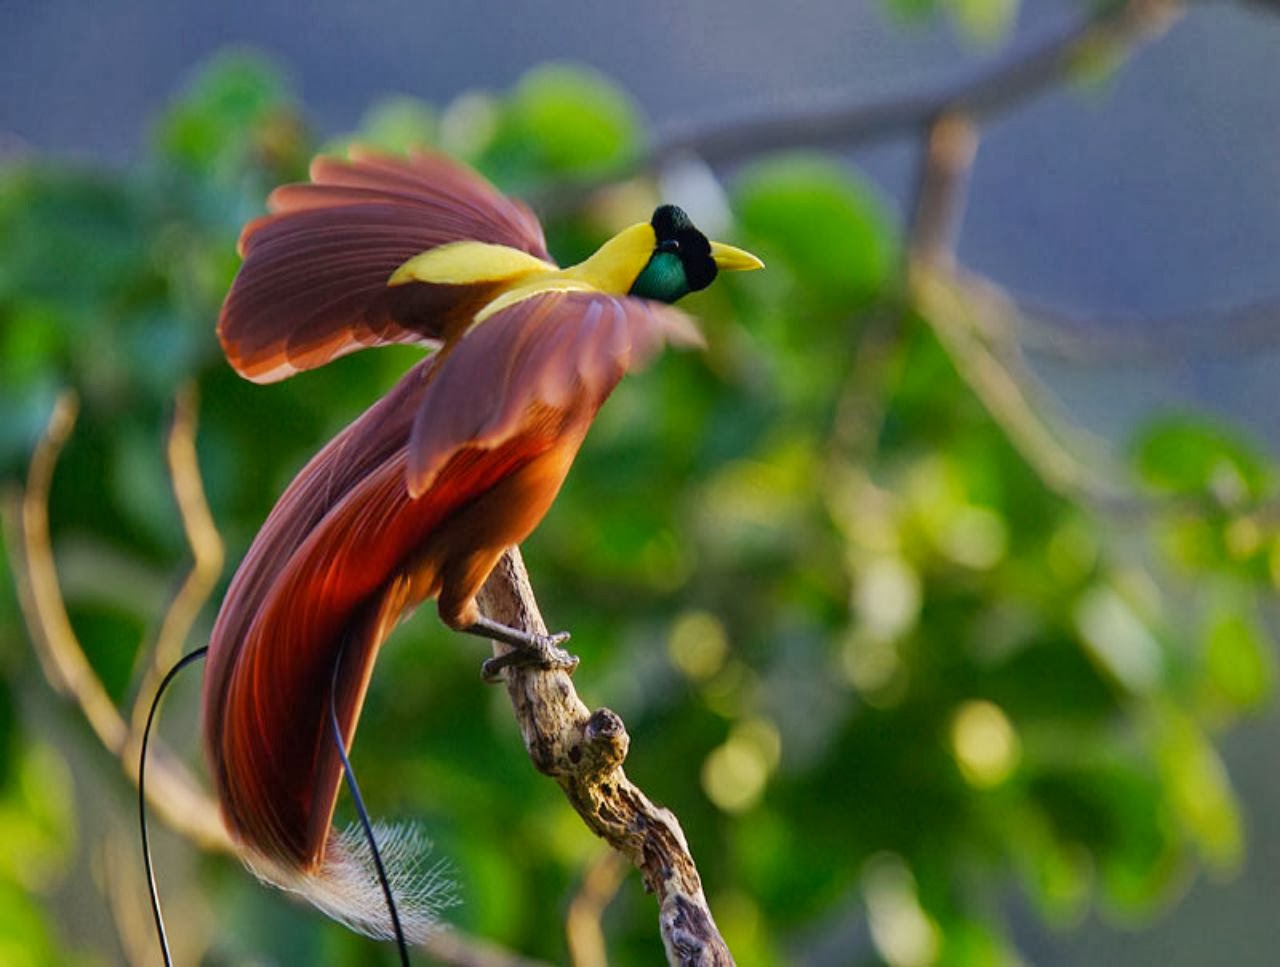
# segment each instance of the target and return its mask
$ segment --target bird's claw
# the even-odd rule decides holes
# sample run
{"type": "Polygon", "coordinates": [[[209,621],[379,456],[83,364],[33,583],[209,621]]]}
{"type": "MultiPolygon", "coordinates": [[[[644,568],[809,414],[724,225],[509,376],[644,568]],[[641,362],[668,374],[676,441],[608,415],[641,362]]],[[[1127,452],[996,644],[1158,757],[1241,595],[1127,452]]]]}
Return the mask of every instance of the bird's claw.
{"type": "Polygon", "coordinates": [[[530,634],[527,641],[514,646],[504,654],[487,659],[482,665],[482,678],[490,684],[502,681],[502,670],[509,667],[527,667],[532,666],[548,670],[562,670],[572,674],[579,663],[579,658],[559,646],[571,638],[567,631],[544,635],[530,634]]]}

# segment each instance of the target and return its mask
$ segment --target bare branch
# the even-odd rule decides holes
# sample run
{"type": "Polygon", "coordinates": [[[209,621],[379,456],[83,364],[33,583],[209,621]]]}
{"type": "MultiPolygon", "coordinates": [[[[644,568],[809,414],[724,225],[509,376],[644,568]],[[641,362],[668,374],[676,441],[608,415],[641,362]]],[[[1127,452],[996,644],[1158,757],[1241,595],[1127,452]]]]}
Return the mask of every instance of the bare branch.
{"type": "Polygon", "coordinates": [[[172,486],[188,545],[193,557],[192,567],[172,601],[161,623],[151,650],[151,658],[138,690],[131,718],[131,734],[136,742],[144,727],[151,699],[164,676],[180,657],[187,637],[202,608],[213,592],[223,567],[224,547],[207,503],[195,449],[196,417],[196,393],[194,385],[188,385],[178,392],[166,453],[172,486]]]}
{"type": "Polygon", "coordinates": [[[74,395],[65,394],[56,401],[49,423],[33,454],[24,494],[8,492],[6,503],[6,544],[13,558],[10,564],[17,580],[20,601],[47,677],[58,691],[77,700],[100,742],[116,755],[123,747],[127,730],[76,640],[59,589],[50,541],[47,503],[54,467],[75,423],[79,405],[74,395]]]}
{"type": "Polygon", "coordinates": [[[1211,308],[1160,318],[1136,315],[1072,313],[1060,308],[1013,297],[1019,308],[1018,340],[1025,348],[1037,354],[1080,363],[1154,367],[1191,360],[1227,360],[1280,351],[1280,297],[1274,296],[1243,305],[1227,308],[1211,308]]]}
{"type": "Polygon", "coordinates": [[[673,131],[658,139],[641,166],[651,168],[673,153],[692,152],[710,163],[725,163],[764,152],[793,147],[856,147],[922,131],[944,113],[960,113],[979,121],[1002,113],[1048,89],[1086,59],[1129,48],[1164,31],[1180,12],[1181,4],[1170,0],[1127,0],[1105,4],[1100,12],[1057,36],[1043,40],[983,70],[968,80],[924,93],[869,104],[840,101],[751,112],[714,124],[673,131]]]}
{"type": "Polygon", "coordinates": [[[711,165],[733,163],[765,153],[793,148],[855,148],[924,133],[942,114],[961,114],[978,123],[1002,114],[1050,89],[1079,66],[1128,50],[1159,35],[1178,18],[1184,5],[1176,0],[1110,0],[1079,24],[986,67],[969,79],[927,91],[868,103],[857,94],[830,97],[825,102],[810,95],[801,102],[742,111],[735,117],[720,116],[716,121],[687,123],[657,136],[646,151],[630,164],[597,179],[551,186],[535,199],[539,208],[551,212],[572,210],[595,190],[639,173],[657,171],[668,158],[692,153],[711,165]]]}
{"type": "MultiPolygon", "coordinates": [[[[139,859],[136,824],[123,822],[123,817],[113,817],[102,835],[95,857],[95,875],[115,928],[115,933],[124,954],[124,962],[133,965],[150,965],[158,961],[155,930],[149,907],[137,899],[147,894],[147,882],[139,859]]],[[[203,960],[216,925],[211,911],[201,902],[198,884],[192,881],[193,858],[182,858],[183,874],[166,876],[165,906],[173,923],[182,925],[170,934],[176,964],[195,964],[203,960]]]]}
{"type": "MultiPolygon", "coordinates": [[[[78,408],[74,394],[63,394],[33,455],[25,492],[5,494],[3,522],[20,603],[29,632],[50,684],[75,702],[104,748],[119,761],[129,780],[137,782],[137,758],[131,753],[130,730],[87,658],[71,624],[60,587],[50,539],[48,509],[49,492],[58,457],[73,428],[78,408]]],[[[229,852],[232,846],[211,800],[201,791],[187,770],[168,752],[158,747],[151,765],[148,802],[168,825],[205,849],[229,852]]]]}
{"type": "Polygon", "coordinates": [[[968,117],[961,113],[949,112],[938,116],[925,136],[907,244],[909,258],[949,265],[954,263],[954,244],[962,219],[968,184],[979,141],[978,131],[968,117]]]}
{"type": "Polygon", "coordinates": [[[1030,393],[1035,381],[1016,361],[1016,354],[1007,344],[1000,350],[988,334],[995,328],[1009,328],[1012,308],[994,288],[975,279],[962,277],[935,263],[921,261],[913,264],[910,282],[911,298],[932,328],[960,374],[1013,445],[1052,491],[1108,511],[1131,512],[1147,503],[1095,469],[1094,462],[1081,460],[1075,453],[1089,448],[1081,433],[1070,447],[1061,439],[1072,432],[1065,423],[1052,428],[1044,415],[1049,408],[1044,401],[1033,402],[1030,393]]]}
{"type": "Polygon", "coordinates": [[[955,265],[952,241],[961,219],[966,188],[977,146],[977,132],[963,115],[945,113],[936,119],[926,134],[908,244],[907,283],[909,298],[929,324],[958,371],[1015,448],[1049,487],[1059,493],[1103,507],[1129,506],[1136,500],[1075,455],[1075,449],[1061,442],[1067,427],[1051,428],[1044,415],[1048,406],[1033,404],[1028,393],[1035,382],[1020,364],[1012,336],[1017,327],[1017,311],[993,284],[960,274],[955,265]]]}
{"type": "MultiPolygon", "coordinates": [[[[670,964],[690,967],[729,965],[734,962],[715,924],[704,895],[701,880],[676,815],[654,803],[626,777],[622,767],[630,742],[621,718],[607,708],[591,712],[578,696],[568,673],[557,669],[507,668],[507,689],[531,759],[538,770],[554,778],[588,827],[626,857],[640,870],[647,888],[657,896],[660,904],[659,924],[670,964]]],[[[484,614],[504,624],[541,635],[547,632],[517,548],[506,554],[485,584],[478,601],[484,614]]],[[[495,652],[501,654],[508,647],[494,643],[495,652]]]]}
{"type": "Polygon", "coordinates": [[[626,873],[626,861],[620,853],[610,849],[602,852],[586,869],[581,887],[570,903],[566,919],[566,938],[573,967],[607,967],[608,961],[605,940],[601,922],[604,911],[616,895],[626,873]]]}

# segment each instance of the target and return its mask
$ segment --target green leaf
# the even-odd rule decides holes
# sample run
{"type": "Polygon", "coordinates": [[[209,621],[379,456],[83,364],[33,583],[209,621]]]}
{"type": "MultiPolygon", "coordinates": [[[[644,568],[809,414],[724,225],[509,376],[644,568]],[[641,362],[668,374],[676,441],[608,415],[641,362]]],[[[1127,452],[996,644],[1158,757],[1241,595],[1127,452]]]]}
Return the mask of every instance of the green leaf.
{"type": "Polygon", "coordinates": [[[1157,420],[1139,436],[1135,447],[1137,466],[1143,478],[1157,491],[1184,496],[1207,496],[1224,506],[1235,506],[1258,499],[1263,495],[1267,482],[1266,466],[1256,451],[1231,431],[1200,417],[1181,416],[1157,420]]]}
{"type": "Polygon", "coordinates": [[[905,22],[921,22],[937,13],[940,0],[885,0],[885,5],[891,13],[905,22]]]}
{"type": "Polygon", "coordinates": [[[639,143],[637,113],[630,99],[603,75],[584,67],[555,64],[537,68],[524,76],[516,88],[509,107],[512,124],[520,141],[549,172],[578,175],[601,171],[624,164],[634,153],[639,143]]]}
{"type": "Polygon", "coordinates": [[[967,37],[982,44],[995,44],[1005,39],[1011,30],[1019,9],[1019,0],[946,0],[947,7],[953,19],[967,37]]]}
{"type": "Polygon", "coordinates": [[[351,140],[401,154],[412,147],[434,144],[437,139],[438,122],[435,110],[431,106],[416,98],[401,96],[383,99],[376,103],[363,115],[356,135],[351,140]]]}
{"type": "Polygon", "coordinates": [[[1168,791],[1174,818],[1210,866],[1225,874],[1237,870],[1242,858],[1244,834],[1238,808],[1222,761],[1204,732],[1188,714],[1167,706],[1160,721],[1157,742],[1157,761],[1168,791]]]}
{"type": "Polygon", "coordinates": [[[1262,630],[1254,617],[1242,608],[1220,607],[1210,620],[1205,642],[1205,669],[1209,686],[1215,698],[1233,709],[1250,710],[1259,708],[1270,695],[1274,674],[1271,642],[1262,630]]]}
{"type": "Polygon", "coordinates": [[[33,892],[48,890],[61,878],[74,851],[77,833],[71,772],[62,755],[51,745],[39,741],[22,747],[14,781],[0,800],[0,881],[12,881],[33,892]]]}
{"type": "Polygon", "coordinates": [[[197,73],[185,94],[161,120],[157,128],[158,140],[163,151],[171,160],[194,170],[212,173],[247,160],[254,148],[269,144],[272,122],[292,123],[292,103],[288,88],[279,70],[268,59],[249,51],[232,51],[216,57],[197,73]]]}
{"type": "Polygon", "coordinates": [[[1063,925],[1075,922],[1086,912],[1095,874],[1094,858],[1085,844],[1060,837],[1045,816],[1039,809],[1029,808],[1017,815],[1009,831],[1015,850],[1015,857],[1024,885],[1042,916],[1052,923],[1063,925]]]}
{"type": "Polygon", "coordinates": [[[886,281],[893,257],[892,234],[875,191],[845,168],[830,161],[808,156],[794,156],[754,166],[738,185],[735,208],[751,240],[769,266],[787,267],[795,276],[801,290],[828,302],[846,306],[863,302],[880,290],[886,281]]]}
{"type": "Polygon", "coordinates": [[[66,962],[54,943],[51,928],[39,905],[33,900],[33,896],[19,884],[0,876],[0,962],[10,967],[45,967],[66,962]]]}

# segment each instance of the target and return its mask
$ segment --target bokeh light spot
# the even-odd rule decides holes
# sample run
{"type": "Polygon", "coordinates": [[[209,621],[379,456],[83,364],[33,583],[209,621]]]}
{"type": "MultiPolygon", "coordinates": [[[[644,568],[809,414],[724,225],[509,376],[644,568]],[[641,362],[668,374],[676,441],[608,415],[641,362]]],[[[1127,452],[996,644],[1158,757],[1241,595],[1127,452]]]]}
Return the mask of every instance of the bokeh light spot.
{"type": "Polygon", "coordinates": [[[921,967],[936,962],[941,946],[939,930],[918,901],[914,876],[901,858],[893,854],[884,853],[874,856],[868,861],[863,873],[863,889],[867,906],[869,926],[873,942],[884,960],[894,967],[921,967]]]}
{"type": "Polygon", "coordinates": [[[727,634],[723,624],[717,617],[705,611],[686,611],[673,622],[667,643],[669,656],[673,664],[689,678],[695,681],[705,681],[713,677],[724,666],[729,650],[727,634]]]}
{"type": "Polygon", "coordinates": [[[1020,753],[1020,745],[1016,731],[1005,713],[993,703],[983,700],[972,700],[961,705],[952,719],[951,738],[954,757],[967,782],[978,788],[991,788],[1003,782],[1017,766],[1020,753]]]}

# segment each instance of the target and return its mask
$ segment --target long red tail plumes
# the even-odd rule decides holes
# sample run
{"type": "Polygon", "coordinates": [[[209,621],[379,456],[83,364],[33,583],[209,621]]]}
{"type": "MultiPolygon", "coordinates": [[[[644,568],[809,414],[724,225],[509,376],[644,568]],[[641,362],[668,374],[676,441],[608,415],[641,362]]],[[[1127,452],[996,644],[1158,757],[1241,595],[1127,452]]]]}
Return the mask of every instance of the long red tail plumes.
{"type": "MultiPolygon", "coordinates": [[[[271,513],[232,582],[212,634],[204,708],[206,747],[223,815],[251,867],[266,880],[303,895],[334,917],[374,936],[389,936],[388,914],[361,839],[335,834],[328,829],[342,774],[327,724],[330,685],[339,651],[346,646],[335,705],[345,739],[350,745],[366,681],[378,646],[393,621],[396,585],[380,601],[365,587],[302,589],[291,605],[286,587],[298,585],[299,550],[308,545],[314,559],[331,539],[322,523],[369,478],[386,477],[386,464],[400,459],[427,362],[406,376],[399,386],[325,447],[296,478],[271,513]],[[320,611],[331,621],[328,634],[310,639],[292,617],[320,611]]],[[[411,898],[433,899],[434,880],[415,885],[401,878],[394,885],[407,935],[418,938],[431,924],[430,910],[411,898]]],[[[376,508],[366,485],[363,500],[370,513],[376,508]]],[[[384,833],[382,846],[397,852],[384,833]]]]}

